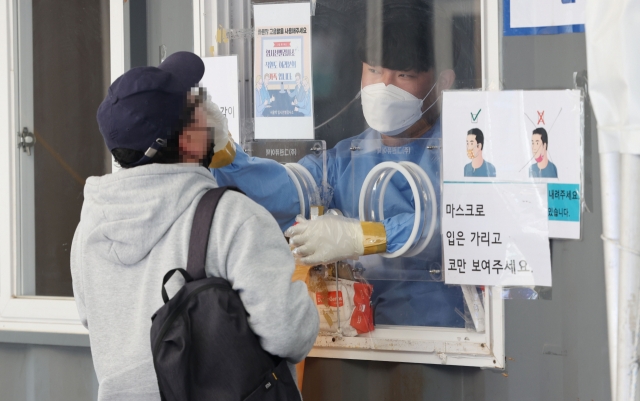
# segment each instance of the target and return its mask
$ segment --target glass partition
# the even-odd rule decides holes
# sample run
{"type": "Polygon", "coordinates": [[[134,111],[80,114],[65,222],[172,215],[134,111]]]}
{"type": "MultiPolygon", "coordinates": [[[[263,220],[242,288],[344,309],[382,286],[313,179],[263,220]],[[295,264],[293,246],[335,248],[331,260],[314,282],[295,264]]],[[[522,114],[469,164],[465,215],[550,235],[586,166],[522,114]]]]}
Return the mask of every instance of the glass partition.
{"type": "Polygon", "coordinates": [[[155,0],[130,0],[124,3],[125,65],[125,71],[131,68],[143,66],[158,66],[167,56],[178,51],[194,51],[193,18],[193,8],[192,1],[155,0]]]}
{"type": "MultiPolygon", "coordinates": [[[[366,221],[384,222],[388,241],[386,253],[363,256],[346,262],[373,287],[371,298],[376,326],[407,326],[474,327],[468,311],[478,307],[471,300],[473,293],[468,291],[466,304],[461,286],[448,286],[443,283],[442,242],[440,227],[441,164],[442,160],[440,117],[442,91],[449,89],[473,89],[482,87],[480,1],[434,1],[342,2],[318,0],[312,7],[311,31],[314,137],[327,143],[325,176],[332,195],[326,206],[331,212],[366,221]],[[379,98],[396,96],[404,101],[388,107],[379,98]],[[380,86],[392,88],[392,93],[384,93],[380,86]]],[[[241,124],[243,146],[250,155],[270,158],[282,162],[282,156],[255,151],[269,146],[254,139],[253,124],[241,124]]],[[[272,108],[278,106],[274,100],[283,93],[296,96],[296,87],[270,85],[269,96],[262,96],[272,108]]],[[[251,74],[252,86],[264,90],[263,76],[266,68],[263,62],[258,73],[251,74]]],[[[249,40],[247,36],[238,35],[240,26],[229,27],[229,43],[249,40]]],[[[301,157],[299,163],[313,171],[313,162],[301,157]]],[[[241,97],[241,102],[254,102],[254,96],[241,97]]],[[[247,121],[255,117],[255,107],[252,114],[243,118],[247,121]]],[[[250,56],[268,58],[268,52],[250,56]]],[[[273,3],[254,0],[253,5],[273,3]]],[[[260,36],[266,32],[256,26],[260,36]]],[[[304,81],[305,70],[299,80],[304,81]]]]}

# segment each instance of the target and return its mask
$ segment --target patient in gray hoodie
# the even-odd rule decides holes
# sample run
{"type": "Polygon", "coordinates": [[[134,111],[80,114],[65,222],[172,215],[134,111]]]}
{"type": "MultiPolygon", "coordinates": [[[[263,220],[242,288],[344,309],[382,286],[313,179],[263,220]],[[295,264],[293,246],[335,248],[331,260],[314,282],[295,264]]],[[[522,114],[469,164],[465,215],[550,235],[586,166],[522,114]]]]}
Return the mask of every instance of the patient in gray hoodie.
{"type": "MultiPolygon", "coordinates": [[[[139,401],[159,401],[160,397],[151,354],[150,337],[151,316],[163,303],[160,291],[164,274],[170,269],[186,266],[191,223],[200,197],[218,185],[207,168],[212,154],[212,128],[225,129],[216,106],[207,101],[203,91],[189,92],[200,80],[204,72],[203,62],[192,53],[180,52],[170,56],[158,67],[141,67],[130,70],[114,82],[98,111],[98,122],[107,146],[123,169],[113,174],[89,178],[86,183],[81,219],[74,236],[71,253],[71,267],[75,300],[82,323],[89,329],[92,354],[99,385],[98,400],[139,401]]],[[[207,275],[225,278],[239,294],[248,315],[249,324],[265,350],[286,359],[291,364],[301,361],[311,349],[318,331],[318,315],[303,282],[291,282],[294,259],[277,223],[265,209],[239,193],[227,191],[220,201],[211,227],[206,266],[207,275]]],[[[176,277],[174,292],[181,284],[176,277]]]]}

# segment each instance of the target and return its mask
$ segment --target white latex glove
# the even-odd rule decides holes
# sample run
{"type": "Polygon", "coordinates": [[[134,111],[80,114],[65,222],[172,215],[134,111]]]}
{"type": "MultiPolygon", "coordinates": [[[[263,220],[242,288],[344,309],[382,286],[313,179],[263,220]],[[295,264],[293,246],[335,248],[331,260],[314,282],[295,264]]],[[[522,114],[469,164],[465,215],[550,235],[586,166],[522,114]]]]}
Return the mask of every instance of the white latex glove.
{"type": "Polygon", "coordinates": [[[207,116],[207,125],[214,128],[214,153],[218,152],[226,147],[230,139],[229,138],[230,134],[228,131],[228,124],[226,116],[221,111],[217,105],[211,101],[210,97],[208,95],[205,108],[207,116]]]}
{"type": "Polygon", "coordinates": [[[362,225],[359,220],[335,215],[324,215],[312,220],[307,220],[300,216],[295,219],[298,224],[286,229],[285,236],[290,237],[290,245],[294,246],[293,254],[302,264],[309,265],[325,264],[345,259],[355,258],[364,254],[362,225]]]}

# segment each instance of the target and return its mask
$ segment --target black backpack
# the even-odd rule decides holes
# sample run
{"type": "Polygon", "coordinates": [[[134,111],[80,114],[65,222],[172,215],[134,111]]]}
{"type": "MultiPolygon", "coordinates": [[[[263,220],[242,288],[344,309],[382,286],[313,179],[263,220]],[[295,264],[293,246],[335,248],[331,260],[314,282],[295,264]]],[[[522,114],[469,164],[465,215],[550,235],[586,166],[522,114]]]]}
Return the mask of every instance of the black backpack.
{"type": "Polygon", "coordinates": [[[165,303],[152,317],[151,338],[152,354],[162,400],[167,401],[210,400],[246,400],[301,401],[300,394],[288,368],[286,361],[263,350],[257,337],[248,325],[247,314],[239,297],[226,280],[216,277],[205,277],[205,263],[211,223],[219,200],[228,188],[223,187],[209,190],[201,199],[196,209],[190,236],[187,269],[178,268],[168,271],[163,279],[162,296],[165,303]],[[170,301],[164,286],[176,271],[181,273],[186,283],[170,301]]]}

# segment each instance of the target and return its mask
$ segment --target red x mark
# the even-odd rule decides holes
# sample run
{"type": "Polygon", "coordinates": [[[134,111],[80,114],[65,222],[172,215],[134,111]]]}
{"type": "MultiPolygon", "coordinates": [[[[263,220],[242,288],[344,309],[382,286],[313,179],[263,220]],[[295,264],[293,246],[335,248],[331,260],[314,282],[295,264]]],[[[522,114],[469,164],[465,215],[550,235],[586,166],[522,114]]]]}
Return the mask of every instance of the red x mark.
{"type": "Polygon", "coordinates": [[[545,124],[544,117],[544,109],[541,114],[540,110],[539,112],[538,110],[537,113],[539,118],[537,124],[538,126],[542,122],[543,126],[545,124]]]}

